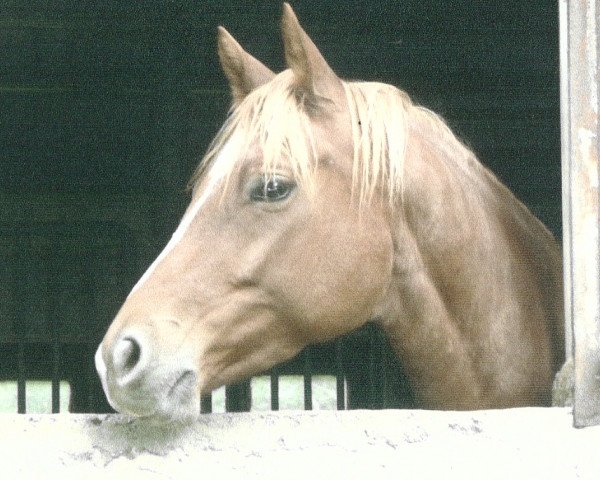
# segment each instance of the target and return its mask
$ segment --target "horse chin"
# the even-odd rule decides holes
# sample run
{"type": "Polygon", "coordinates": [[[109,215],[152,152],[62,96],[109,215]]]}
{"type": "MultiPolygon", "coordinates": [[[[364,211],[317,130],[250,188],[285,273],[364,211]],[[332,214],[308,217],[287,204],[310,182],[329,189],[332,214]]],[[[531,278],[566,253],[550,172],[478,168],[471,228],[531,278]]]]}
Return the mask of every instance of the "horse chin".
{"type": "Polygon", "coordinates": [[[153,421],[158,423],[177,422],[189,422],[197,419],[200,413],[200,398],[198,386],[197,375],[193,370],[184,370],[177,377],[175,381],[169,388],[166,394],[160,398],[157,404],[157,408],[149,418],[153,421]]]}
{"type": "Polygon", "coordinates": [[[169,389],[166,393],[155,397],[149,394],[143,401],[134,402],[129,398],[123,402],[112,402],[110,396],[107,395],[112,406],[118,411],[154,424],[179,423],[189,423],[195,421],[200,415],[200,397],[194,375],[188,371],[183,373],[169,389]]]}

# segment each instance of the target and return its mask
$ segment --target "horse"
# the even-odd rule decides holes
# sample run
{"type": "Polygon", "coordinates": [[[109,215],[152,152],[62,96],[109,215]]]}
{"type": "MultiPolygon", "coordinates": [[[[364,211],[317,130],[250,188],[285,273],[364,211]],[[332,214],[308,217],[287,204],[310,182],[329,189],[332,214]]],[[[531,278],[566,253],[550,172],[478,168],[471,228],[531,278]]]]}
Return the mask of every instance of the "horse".
{"type": "Polygon", "coordinates": [[[553,236],[476,157],[437,114],[413,103],[407,94],[394,86],[376,82],[344,81],[336,75],[302,27],[289,4],[284,4],[281,29],[287,69],[277,74],[246,52],[224,28],[218,27],[218,55],[232,94],[232,109],[191,180],[191,202],[167,245],[132,289],[96,351],[95,362],[109,403],[119,412],[166,421],[190,420],[198,416],[201,396],[220,386],[238,382],[297,355],[307,345],[329,341],[373,321],[382,328],[408,379],[418,407],[430,409],[484,409],[550,404],[552,379],[564,359],[561,250],[553,236]]]}

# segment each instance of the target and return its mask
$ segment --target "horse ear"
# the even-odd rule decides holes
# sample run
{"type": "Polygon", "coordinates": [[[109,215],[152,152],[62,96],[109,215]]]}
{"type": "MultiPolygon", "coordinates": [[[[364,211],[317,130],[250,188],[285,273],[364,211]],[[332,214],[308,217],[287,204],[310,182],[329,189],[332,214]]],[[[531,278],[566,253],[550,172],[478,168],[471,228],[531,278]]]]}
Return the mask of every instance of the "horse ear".
{"type": "Polygon", "coordinates": [[[270,69],[243,49],[235,39],[222,27],[218,27],[218,53],[221,65],[229,83],[233,98],[233,102],[234,106],[238,105],[251,91],[271,80],[275,75],[270,69]]]}
{"type": "Polygon", "coordinates": [[[297,85],[312,95],[334,101],[343,91],[342,83],[335,73],[329,66],[313,42],[302,28],[292,8],[288,3],[284,3],[282,21],[282,32],[286,62],[288,66],[293,72],[296,79],[297,85]]]}

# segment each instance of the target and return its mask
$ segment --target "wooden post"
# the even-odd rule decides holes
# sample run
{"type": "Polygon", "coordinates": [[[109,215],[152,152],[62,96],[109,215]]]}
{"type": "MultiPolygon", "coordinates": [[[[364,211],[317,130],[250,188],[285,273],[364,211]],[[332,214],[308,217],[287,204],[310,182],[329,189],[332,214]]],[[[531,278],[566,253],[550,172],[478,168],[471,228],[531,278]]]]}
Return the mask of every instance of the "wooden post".
{"type": "Polygon", "coordinates": [[[577,427],[600,424],[600,280],[599,241],[600,181],[598,159],[599,148],[598,127],[598,39],[600,0],[560,0],[561,58],[561,102],[563,189],[563,223],[565,275],[565,301],[567,336],[567,356],[573,356],[575,367],[574,422],[577,427]]]}

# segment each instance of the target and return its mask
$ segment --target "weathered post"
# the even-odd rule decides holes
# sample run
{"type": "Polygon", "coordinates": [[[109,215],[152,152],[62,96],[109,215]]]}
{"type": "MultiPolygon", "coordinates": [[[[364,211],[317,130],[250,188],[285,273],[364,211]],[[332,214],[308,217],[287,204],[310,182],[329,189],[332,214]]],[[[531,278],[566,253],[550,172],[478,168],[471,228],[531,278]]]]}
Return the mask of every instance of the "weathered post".
{"type": "Polygon", "coordinates": [[[561,70],[561,113],[563,181],[563,227],[565,278],[565,298],[567,342],[567,358],[572,357],[575,369],[574,422],[577,427],[600,424],[600,252],[599,241],[600,181],[598,159],[599,148],[598,127],[598,53],[600,0],[560,0],[561,70]]]}

